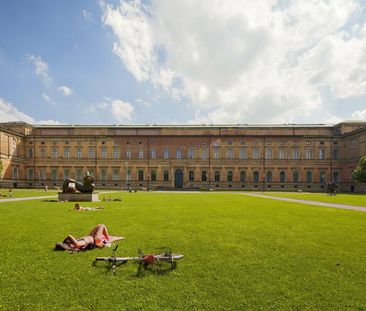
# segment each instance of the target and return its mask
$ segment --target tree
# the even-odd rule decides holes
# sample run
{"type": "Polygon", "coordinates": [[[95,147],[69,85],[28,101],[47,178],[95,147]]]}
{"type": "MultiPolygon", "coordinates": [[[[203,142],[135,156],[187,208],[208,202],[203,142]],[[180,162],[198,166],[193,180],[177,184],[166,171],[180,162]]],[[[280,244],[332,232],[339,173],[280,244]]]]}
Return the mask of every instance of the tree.
{"type": "Polygon", "coordinates": [[[362,157],[361,158],[357,166],[353,172],[352,173],[352,178],[357,181],[360,182],[366,182],[366,155],[362,157]]]}
{"type": "Polygon", "coordinates": [[[0,176],[1,178],[1,174],[3,169],[3,164],[1,159],[0,162],[0,176]]]}

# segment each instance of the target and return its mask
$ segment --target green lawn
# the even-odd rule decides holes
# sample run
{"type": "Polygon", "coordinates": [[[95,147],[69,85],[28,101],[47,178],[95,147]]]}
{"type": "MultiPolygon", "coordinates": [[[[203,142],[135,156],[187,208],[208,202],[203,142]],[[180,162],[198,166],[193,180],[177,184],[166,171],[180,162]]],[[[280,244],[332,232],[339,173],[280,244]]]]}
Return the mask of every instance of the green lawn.
{"type": "MultiPolygon", "coordinates": [[[[111,193],[112,198],[122,198],[122,202],[105,201],[105,210],[79,212],[67,211],[73,207],[73,203],[46,202],[39,200],[0,203],[0,225],[5,231],[0,240],[1,251],[0,270],[0,310],[170,310],[366,310],[366,213],[248,197],[237,193],[138,193],[111,193]],[[96,256],[111,255],[111,249],[99,249],[73,254],[52,251],[55,242],[62,240],[69,233],[78,236],[88,233],[97,223],[105,223],[113,235],[122,235],[127,239],[119,242],[118,256],[133,256],[140,247],[147,253],[161,246],[171,246],[175,252],[184,254],[185,258],[179,262],[178,269],[164,275],[148,274],[141,278],[136,277],[136,265],[130,263],[118,268],[116,277],[101,267],[96,268],[91,265],[96,256]]],[[[87,205],[92,206],[102,204],[94,202],[87,205]]]]}
{"type": "Polygon", "coordinates": [[[338,194],[335,196],[331,196],[324,193],[320,193],[298,192],[259,192],[262,194],[270,196],[282,197],[296,199],[322,202],[338,204],[343,204],[355,206],[366,206],[366,195],[358,194],[338,194]]]}
{"type": "MultiPolygon", "coordinates": [[[[47,193],[46,193],[44,189],[12,189],[12,194],[13,198],[33,197],[38,196],[56,196],[58,191],[50,189],[49,189],[47,193]]],[[[0,195],[1,193],[0,199],[6,199],[10,198],[8,189],[0,188],[0,195]]]]}

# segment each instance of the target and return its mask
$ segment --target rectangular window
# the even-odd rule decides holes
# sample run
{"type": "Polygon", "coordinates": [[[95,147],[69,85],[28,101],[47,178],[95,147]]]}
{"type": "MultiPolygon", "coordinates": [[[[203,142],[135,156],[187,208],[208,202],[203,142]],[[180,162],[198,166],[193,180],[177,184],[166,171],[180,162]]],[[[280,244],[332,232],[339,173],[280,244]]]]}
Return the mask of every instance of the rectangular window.
{"type": "Polygon", "coordinates": [[[214,151],[213,158],[216,160],[220,159],[220,150],[217,148],[215,148],[214,151]]]}
{"type": "Polygon", "coordinates": [[[92,147],[91,146],[88,150],[88,158],[92,159],[95,158],[95,149],[92,147]]]}
{"type": "Polygon", "coordinates": [[[144,151],[141,149],[140,148],[138,155],[139,159],[143,159],[144,157],[144,151]]]}
{"type": "Polygon", "coordinates": [[[132,155],[132,154],[131,150],[127,149],[129,150],[126,150],[126,157],[127,159],[131,159],[132,155]]]}
{"type": "Polygon", "coordinates": [[[207,158],[207,149],[203,149],[202,151],[201,158],[202,156],[202,160],[206,160],[207,158]]]}
{"type": "Polygon", "coordinates": [[[140,181],[144,181],[144,171],[143,170],[139,170],[138,173],[138,180],[140,181]]]}
{"type": "Polygon", "coordinates": [[[52,181],[56,181],[57,179],[57,169],[52,169],[51,172],[51,179],[52,181]]]}
{"type": "Polygon", "coordinates": [[[242,159],[246,159],[246,150],[243,148],[241,148],[239,153],[239,157],[242,161],[242,159]]]}
{"type": "Polygon", "coordinates": [[[28,149],[28,158],[31,158],[29,159],[33,158],[33,149],[28,149]]]}
{"type": "Polygon", "coordinates": [[[52,153],[51,151],[52,157],[53,159],[58,158],[58,148],[52,148],[52,153]]]}
{"type": "Polygon", "coordinates": [[[112,177],[113,181],[118,181],[119,179],[119,170],[118,169],[114,169],[113,172],[113,173],[112,177]]]}
{"type": "Polygon", "coordinates": [[[286,156],[285,149],[280,149],[279,152],[279,158],[280,160],[284,160],[286,156]]]}
{"type": "Polygon", "coordinates": [[[307,147],[305,154],[305,156],[307,160],[311,160],[312,158],[312,149],[308,148],[307,147]]]}
{"type": "Polygon", "coordinates": [[[82,157],[82,148],[77,148],[76,151],[76,157],[79,159],[83,158],[82,157]]]}
{"type": "Polygon", "coordinates": [[[294,148],[292,151],[292,159],[294,160],[298,160],[299,158],[299,152],[298,148],[294,148]]]}
{"type": "Polygon", "coordinates": [[[33,169],[28,169],[27,174],[27,179],[29,180],[33,180],[34,174],[33,169]]]}
{"type": "Polygon", "coordinates": [[[319,158],[320,160],[324,160],[325,158],[325,149],[319,149],[319,158]]]}
{"type": "Polygon", "coordinates": [[[118,159],[120,155],[120,149],[118,147],[114,147],[113,150],[113,157],[114,159],[118,159]]]}
{"type": "Polygon", "coordinates": [[[151,152],[151,157],[152,159],[156,159],[157,154],[155,149],[152,149],[151,152]]]}
{"type": "Polygon", "coordinates": [[[268,148],[265,150],[265,158],[268,159],[272,159],[272,150],[268,148]]]}
{"type": "Polygon", "coordinates": [[[70,157],[70,148],[64,148],[64,157],[65,159],[69,159],[70,157]]]}
{"type": "Polygon", "coordinates": [[[69,169],[64,169],[64,179],[70,178],[69,177],[69,169]]]}
{"type": "Polygon", "coordinates": [[[164,179],[165,183],[167,181],[169,181],[169,171],[168,170],[164,170],[164,179]]]}
{"type": "Polygon", "coordinates": [[[127,170],[127,181],[130,181],[131,179],[131,170],[127,170]]]}
{"type": "Polygon", "coordinates": [[[188,153],[188,158],[190,159],[194,159],[194,149],[193,148],[189,148],[188,153]]]}
{"type": "Polygon", "coordinates": [[[182,157],[182,153],[181,149],[177,149],[176,152],[176,157],[177,159],[181,159],[182,157]]]}
{"type": "Polygon", "coordinates": [[[230,160],[234,159],[234,152],[232,148],[228,148],[230,149],[227,149],[227,159],[231,159],[230,160]]]}
{"type": "Polygon", "coordinates": [[[102,147],[101,152],[101,159],[106,159],[107,157],[107,151],[105,147],[102,147]]]}
{"type": "Polygon", "coordinates": [[[44,169],[40,169],[39,174],[39,179],[41,180],[45,180],[45,170],[44,169]]]}
{"type": "Polygon", "coordinates": [[[100,177],[102,181],[106,181],[107,179],[107,170],[105,169],[101,169],[100,177]]]}
{"type": "Polygon", "coordinates": [[[77,181],[81,181],[82,179],[82,170],[81,169],[77,169],[76,172],[76,179],[77,181]]]}
{"type": "Polygon", "coordinates": [[[45,159],[45,153],[46,155],[45,149],[42,148],[40,151],[40,157],[41,159],[45,159]]]}
{"type": "Polygon", "coordinates": [[[260,153],[258,148],[254,148],[253,151],[253,159],[259,159],[260,157],[260,153]]]}
{"type": "Polygon", "coordinates": [[[164,159],[168,159],[169,157],[169,150],[167,149],[165,149],[163,153],[163,157],[164,159]]]}
{"type": "Polygon", "coordinates": [[[156,176],[156,170],[152,170],[151,173],[151,181],[156,181],[157,177],[156,179],[157,174],[156,176]]]}

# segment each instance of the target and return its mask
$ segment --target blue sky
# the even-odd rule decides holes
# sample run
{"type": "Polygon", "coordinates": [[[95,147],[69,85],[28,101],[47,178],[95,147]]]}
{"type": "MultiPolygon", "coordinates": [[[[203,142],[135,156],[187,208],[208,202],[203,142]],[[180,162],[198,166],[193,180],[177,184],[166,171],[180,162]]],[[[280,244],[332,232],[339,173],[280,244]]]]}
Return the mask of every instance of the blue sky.
{"type": "Polygon", "coordinates": [[[21,120],[32,123],[92,124],[253,123],[334,123],[349,119],[366,120],[366,18],[365,1],[348,0],[320,1],[294,1],[259,0],[254,3],[238,0],[218,1],[214,0],[190,1],[167,0],[135,1],[0,1],[0,122],[21,120]]]}

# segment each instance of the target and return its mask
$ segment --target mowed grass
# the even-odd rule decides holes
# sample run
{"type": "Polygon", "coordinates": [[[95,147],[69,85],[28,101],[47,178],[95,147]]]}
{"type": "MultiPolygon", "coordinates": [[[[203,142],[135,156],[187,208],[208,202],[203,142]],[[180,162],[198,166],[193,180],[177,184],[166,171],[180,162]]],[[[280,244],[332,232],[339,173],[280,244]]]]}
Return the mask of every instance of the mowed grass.
{"type": "Polygon", "coordinates": [[[4,231],[0,239],[1,254],[0,267],[0,310],[173,310],[366,310],[366,213],[248,197],[237,193],[111,193],[112,198],[122,198],[121,202],[108,201],[91,203],[87,206],[104,205],[104,210],[80,212],[69,211],[74,203],[48,202],[37,200],[0,204],[0,224],[4,231]],[[118,268],[116,277],[102,266],[93,267],[92,263],[96,256],[106,256],[111,254],[110,248],[92,250],[75,254],[53,251],[54,244],[70,233],[77,237],[87,233],[98,223],[106,224],[111,234],[124,236],[125,240],[119,242],[118,256],[135,256],[138,248],[142,248],[146,253],[162,246],[170,246],[174,251],[185,255],[174,271],[161,275],[149,273],[140,278],[136,277],[137,266],[131,263],[118,268]]]}
{"type": "Polygon", "coordinates": [[[331,196],[325,193],[321,193],[299,192],[260,192],[260,194],[271,196],[281,197],[295,199],[323,202],[327,203],[338,204],[342,204],[356,206],[366,206],[366,195],[362,194],[345,194],[341,193],[334,195],[336,196],[331,196]]]}

